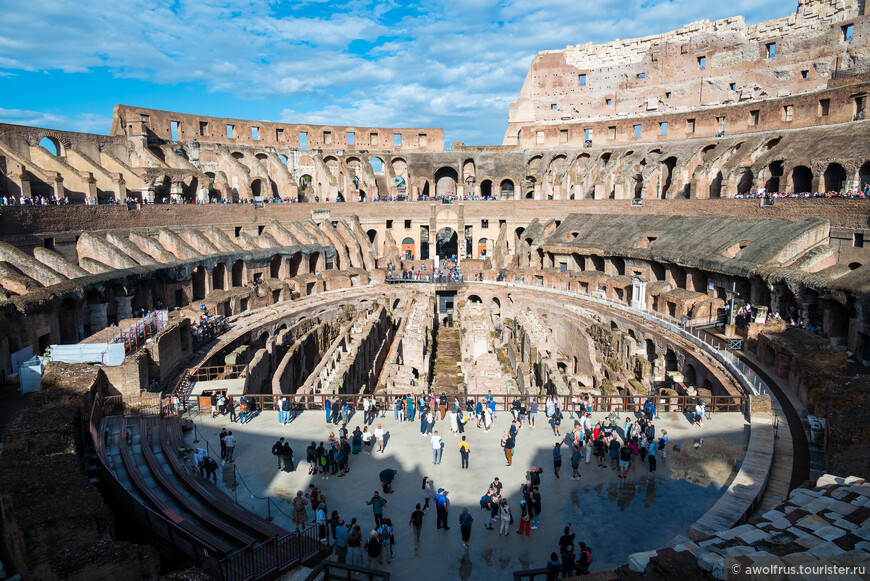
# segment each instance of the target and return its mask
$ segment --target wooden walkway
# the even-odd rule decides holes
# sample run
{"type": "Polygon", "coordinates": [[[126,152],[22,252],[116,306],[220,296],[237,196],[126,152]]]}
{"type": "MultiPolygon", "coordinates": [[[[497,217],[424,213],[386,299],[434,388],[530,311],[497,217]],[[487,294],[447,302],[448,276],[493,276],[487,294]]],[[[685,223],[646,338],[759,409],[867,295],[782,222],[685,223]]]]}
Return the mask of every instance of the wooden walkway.
{"type": "Polygon", "coordinates": [[[732,483],[715,505],[688,529],[690,538],[696,541],[721,531],[729,529],[744,522],[760,501],[770,478],[774,449],[774,440],[773,417],[767,414],[755,414],[750,420],[751,427],[750,442],[740,470],[732,483]]]}

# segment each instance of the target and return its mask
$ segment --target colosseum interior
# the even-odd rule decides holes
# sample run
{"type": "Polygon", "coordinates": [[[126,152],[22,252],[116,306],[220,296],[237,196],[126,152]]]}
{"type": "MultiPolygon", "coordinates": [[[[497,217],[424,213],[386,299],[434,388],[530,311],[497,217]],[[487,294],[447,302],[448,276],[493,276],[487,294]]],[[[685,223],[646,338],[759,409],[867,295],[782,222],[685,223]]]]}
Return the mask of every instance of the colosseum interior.
{"type": "MultiPolygon", "coordinates": [[[[565,504],[580,539],[602,555],[591,567],[596,579],[725,579],[730,564],[867,564],[870,552],[870,123],[865,119],[870,81],[870,25],[863,0],[800,0],[795,13],[750,26],[739,16],[640,38],[546,50],[535,57],[509,117],[502,145],[445,147],[443,129],[330,126],[227,119],[117,104],[106,136],[0,124],[0,374],[3,398],[0,502],[6,571],[28,579],[275,579],[305,571],[329,580],[332,547],[274,511],[281,497],[270,473],[223,463],[216,483],[202,478],[184,451],[228,426],[250,441],[288,397],[295,415],[321,418],[327,400],[361,411],[368,395],[389,413],[397,396],[441,393],[475,403],[493,393],[504,431],[512,403],[555,398],[567,414],[588,397],[599,426],[613,415],[639,417],[649,399],[682,445],[669,451],[668,468],[635,489],[656,499],[656,488],[716,483],[714,492],[664,536],[643,539],[609,554],[603,545],[616,541],[583,517],[623,496],[611,476],[583,467],[587,488],[547,476],[545,505],[565,504]],[[245,403],[255,415],[251,430],[212,413],[211,389],[245,403]],[[713,418],[693,433],[690,415],[701,402],[713,418]],[[239,477],[262,483],[253,491],[239,477]]],[[[431,578],[468,579],[535,578],[563,531],[544,511],[535,554],[511,560],[515,538],[462,558],[458,540],[428,542],[453,553],[431,578]]],[[[493,472],[473,455],[473,480],[444,473],[437,482],[473,506],[493,472]]],[[[549,466],[552,438],[543,431],[522,434],[521,460],[549,466]]],[[[394,565],[377,565],[400,580],[419,567],[403,525],[394,565]]],[[[298,419],[284,431],[301,465],[307,442],[327,435],[298,419]]],[[[393,457],[411,482],[428,461],[428,440],[417,452],[393,457]]],[[[355,492],[296,472],[288,491],[316,482],[334,498],[355,492]]],[[[518,515],[523,465],[504,478],[518,515]]],[[[397,524],[419,499],[416,489],[396,511],[397,524]]],[[[506,474],[496,436],[490,437],[495,463],[506,474]]],[[[659,505],[673,514],[677,502],[661,495],[659,505]]]]}

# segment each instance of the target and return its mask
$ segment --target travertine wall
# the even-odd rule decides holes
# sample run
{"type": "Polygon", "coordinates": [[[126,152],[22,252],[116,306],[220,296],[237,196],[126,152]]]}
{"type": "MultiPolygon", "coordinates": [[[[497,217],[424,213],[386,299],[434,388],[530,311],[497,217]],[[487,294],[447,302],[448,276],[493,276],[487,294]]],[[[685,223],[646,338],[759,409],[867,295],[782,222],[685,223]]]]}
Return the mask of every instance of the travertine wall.
{"type": "MultiPolygon", "coordinates": [[[[662,121],[669,121],[667,139],[683,137],[686,117],[660,117],[665,114],[688,112],[708,113],[696,120],[695,133],[710,136],[721,130],[754,131],[778,127],[776,111],[760,105],[769,98],[796,96],[826,90],[832,79],[866,71],[870,60],[870,26],[858,0],[802,0],[792,15],[748,26],[740,16],[714,21],[698,21],[664,34],[594,45],[590,43],[539,53],[532,63],[517,101],[510,106],[510,123],[503,144],[517,145],[517,135],[521,127],[520,146],[541,145],[535,134],[546,126],[558,126],[554,134],[544,137],[547,145],[559,144],[559,128],[574,134],[560,137],[570,143],[582,143],[586,137],[583,130],[591,129],[594,142],[624,143],[633,138],[622,118],[627,116],[639,124],[644,117],[656,117],[643,122],[643,134],[648,135],[662,121]],[[759,110],[761,119],[753,126],[747,126],[750,110],[759,110]],[[732,105],[753,104],[740,110],[729,111],[732,105]],[[608,135],[611,126],[616,130],[615,138],[608,135]],[[716,122],[716,117],[727,118],[726,122],[716,122]]],[[[839,117],[850,117],[848,100],[832,94],[831,103],[833,117],[816,119],[815,123],[836,123],[839,117]]],[[[791,123],[808,126],[808,115],[791,123]]]]}

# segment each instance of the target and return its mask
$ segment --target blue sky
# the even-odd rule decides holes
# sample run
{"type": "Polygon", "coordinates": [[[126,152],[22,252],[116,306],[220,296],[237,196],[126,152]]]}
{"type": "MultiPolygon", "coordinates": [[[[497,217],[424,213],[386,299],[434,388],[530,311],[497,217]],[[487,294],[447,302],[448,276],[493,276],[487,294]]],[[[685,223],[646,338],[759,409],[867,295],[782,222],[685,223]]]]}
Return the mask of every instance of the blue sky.
{"type": "Polygon", "coordinates": [[[425,2],[296,0],[288,1],[175,0],[130,0],[112,1],[6,0],[0,44],[0,122],[100,133],[109,131],[113,104],[118,103],[197,114],[258,120],[386,127],[443,126],[447,143],[458,139],[468,144],[500,144],[507,125],[508,104],[516,99],[533,56],[541,50],[666,32],[694,20],[743,15],[750,23],[786,15],[795,9],[796,2],[745,0],[536,0],[430,0],[425,2]]]}

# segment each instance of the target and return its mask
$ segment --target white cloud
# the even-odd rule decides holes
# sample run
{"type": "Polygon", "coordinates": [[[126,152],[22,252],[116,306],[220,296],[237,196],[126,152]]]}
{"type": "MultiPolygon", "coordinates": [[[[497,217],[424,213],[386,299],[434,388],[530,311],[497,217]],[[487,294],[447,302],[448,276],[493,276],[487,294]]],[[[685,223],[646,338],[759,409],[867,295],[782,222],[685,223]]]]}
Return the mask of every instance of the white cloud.
{"type": "Polygon", "coordinates": [[[16,109],[10,109],[0,108],[0,123],[40,127],[45,128],[91,133],[108,134],[111,125],[112,117],[92,114],[84,114],[73,117],[45,112],[16,109]]]}
{"type": "MultiPolygon", "coordinates": [[[[193,81],[211,92],[228,92],[241,99],[258,99],[268,109],[312,122],[402,126],[444,125],[449,141],[458,138],[469,142],[499,143],[507,121],[507,104],[516,99],[532,58],[539,50],[666,32],[694,20],[745,14],[750,22],[787,14],[792,7],[742,0],[725,4],[711,0],[623,0],[615,3],[592,0],[553,0],[536,4],[518,0],[435,0],[409,7],[391,0],[307,1],[290,4],[261,0],[238,3],[231,0],[111,0],[79,2],[68,0],[27,0],[4,11],[4,33],[0,41],[0,71],[55,71],[80,72],[106,67],[117,76],[168,85],[193,81]],[[47,30],[51,34],[34,34],[33,30],[47,30]]],[[[67,121],[87,125],[84,116],[67,121]]]]}

